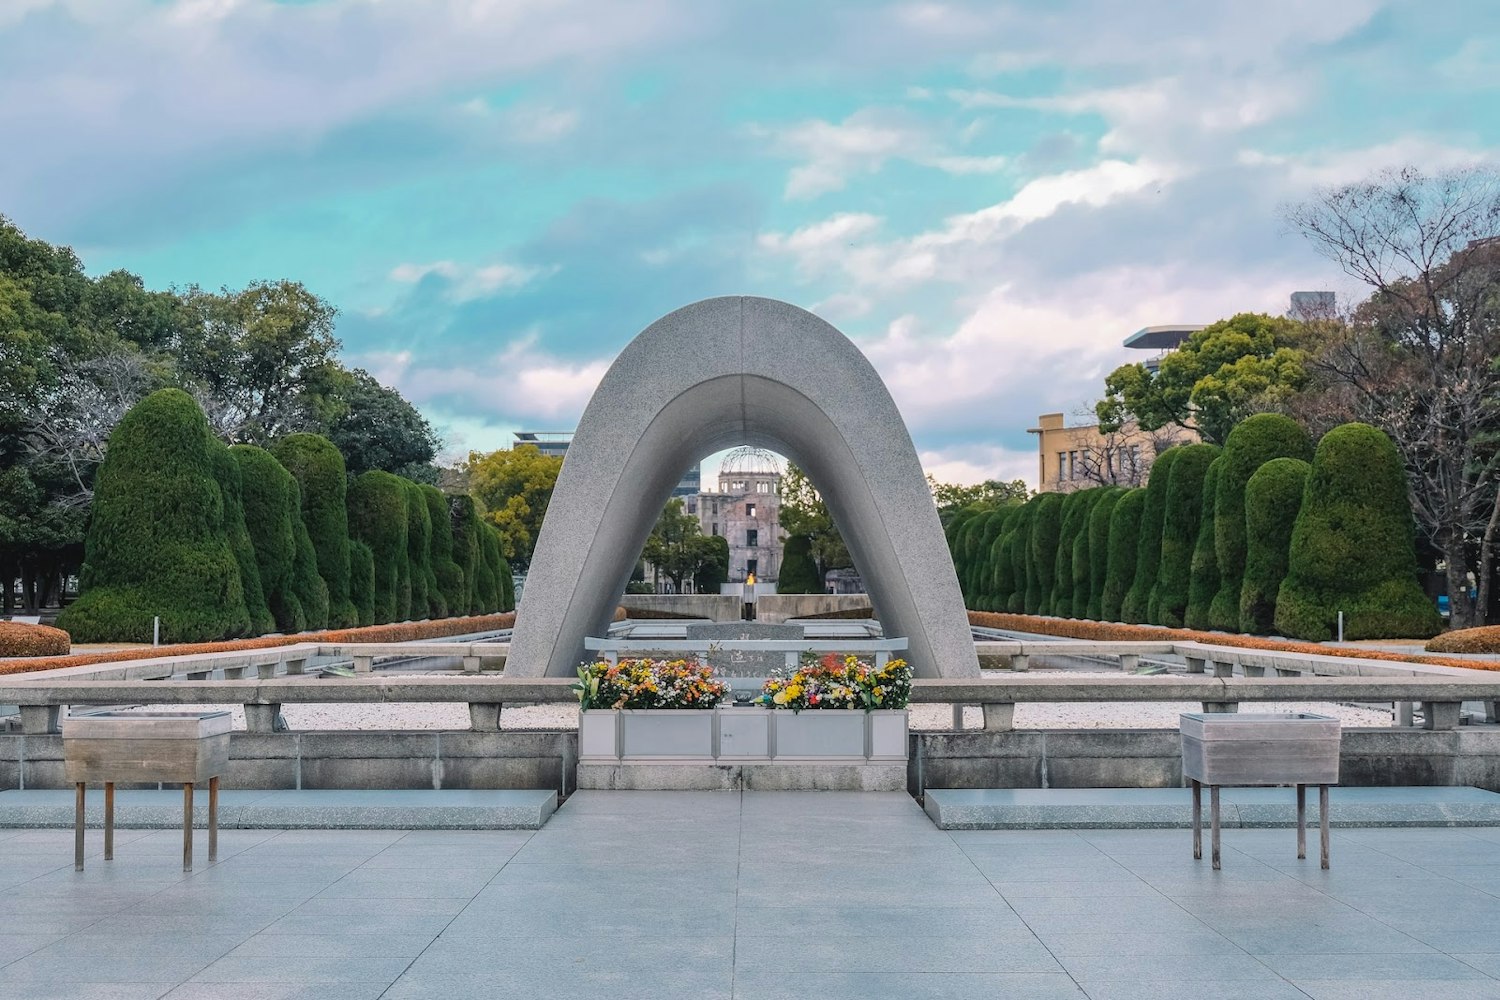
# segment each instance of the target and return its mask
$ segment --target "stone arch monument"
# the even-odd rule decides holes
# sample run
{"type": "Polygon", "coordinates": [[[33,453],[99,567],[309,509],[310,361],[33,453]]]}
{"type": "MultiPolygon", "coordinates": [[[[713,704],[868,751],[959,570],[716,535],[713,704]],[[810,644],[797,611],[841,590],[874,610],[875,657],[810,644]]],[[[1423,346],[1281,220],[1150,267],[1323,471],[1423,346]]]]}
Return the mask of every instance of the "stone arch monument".
{"type": "Polygon", "coordinates": [[[506,670],[510,676],[572,676],[584,657],[583,640],[588,635],[604,636],[639,552],[673,488],[693,461],[728,447],[752,443],[782,453],[803,468],[821,492],[863,577],[886,634],[909,637],[909,660],[918,676],[975,677],[980,672],[955,571],[921,467],[903,420],[879,375],[853,343],[821,318],[785,302],[757,297],[721,297],[690,304],[657,320],[628,344],[604,376],[574,434],[541,530],[519,610],[506,670]]]}

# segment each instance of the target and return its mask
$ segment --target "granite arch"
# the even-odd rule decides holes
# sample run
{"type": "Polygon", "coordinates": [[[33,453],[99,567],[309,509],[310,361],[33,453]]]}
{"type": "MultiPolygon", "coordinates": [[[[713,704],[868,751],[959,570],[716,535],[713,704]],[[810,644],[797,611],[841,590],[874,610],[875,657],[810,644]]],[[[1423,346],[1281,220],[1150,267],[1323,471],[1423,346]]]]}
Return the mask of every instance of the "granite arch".
{"type": "Polygon", "coordinates": [[[539,536],[519,610],[506,670],[510,676],[571,676],[583,657],[583,638],[604,633],[639,552],[672,488],[690,464],[715,451],[741,444],[761,445],[783,454],[803,468],[822,493],[859,569],[887,634],[909,637],[909,658],[918,676],[978,677],[978,664],[953,563],[910,435],[885,385],[863,354],[835,328],[814,314],[778,300],[739,296],[708,299],[681,308],[654,322],[628,344],[602,379],[574,434],[539,536]]]}

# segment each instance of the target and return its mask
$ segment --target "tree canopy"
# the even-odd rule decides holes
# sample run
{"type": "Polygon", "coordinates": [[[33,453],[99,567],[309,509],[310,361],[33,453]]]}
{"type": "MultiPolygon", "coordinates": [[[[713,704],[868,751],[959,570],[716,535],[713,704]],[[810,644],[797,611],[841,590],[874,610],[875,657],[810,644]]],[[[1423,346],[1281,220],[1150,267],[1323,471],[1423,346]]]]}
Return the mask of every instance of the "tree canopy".
{"type": "Polygon", "coordinates": [[[470,452],[467,465],[469,492],[486,509],[482,517],[500,531],[503,556],[512,567],[523,569],[529,566],[545,514],[562,465],[562,458],[542,454],[533,444],[486,453],[470,452]]]}

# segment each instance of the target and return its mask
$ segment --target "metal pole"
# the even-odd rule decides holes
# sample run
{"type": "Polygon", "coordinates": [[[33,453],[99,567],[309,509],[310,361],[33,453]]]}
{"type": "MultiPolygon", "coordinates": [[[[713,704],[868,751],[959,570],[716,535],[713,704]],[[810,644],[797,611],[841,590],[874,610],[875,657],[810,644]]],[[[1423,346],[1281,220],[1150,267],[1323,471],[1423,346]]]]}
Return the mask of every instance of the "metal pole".
{"type": "Polygon", "coordinates": [[[1338,611],[1337,630],[1338,640],[1341,644],[1344,640],[1344,612],[1338,611]]]}
{"type": "Polygon", "coordinates": [[[160,616],[154,616],[153,623],[153,647],[159,646],[160,624],[160,616]]]}

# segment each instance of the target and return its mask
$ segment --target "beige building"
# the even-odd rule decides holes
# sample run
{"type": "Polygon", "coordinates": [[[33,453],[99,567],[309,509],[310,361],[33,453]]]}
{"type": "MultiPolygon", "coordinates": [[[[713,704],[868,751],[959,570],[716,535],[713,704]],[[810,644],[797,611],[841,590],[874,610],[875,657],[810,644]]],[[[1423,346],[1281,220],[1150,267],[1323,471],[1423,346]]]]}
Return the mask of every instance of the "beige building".
{"type": "MultiPolygon", "coordinates": [[[[1171,426],[1147,433],[1132,420],[1110,435],[1102,433],[1097,424],[1066,426],[1064,413],[1043,414],[1028,432],[1037,435],[1039,468],[1037,481],[1039,492],[1067,492],[1099,485],[1145,485],[1154,456],[1172,445],[1198,442],[1197,433],[1171,426]]],[[[1154,373],[1161,360],[1203,327],[1199,325],[1173,324],[1142,328],[1124,341],[1125,348],[1152,352],[1143,365],[1154,373]]]]}
{"type": "Polygon", "coordinates": [[[1198,434],[1178,428],[1166,428],[1151,432],[1142,431],[1132,420],[1112,435],[1102,433],[1097,424],[1066,426],[1064,413],[1040,415],[1037,426],[1028,430],[1038,438],[1038,492],[1067,492],[1102,485],[1139,486],[1147,482],[1151,465],[1158,453],[1171,445],[1197,442],[1198,434]]]}

